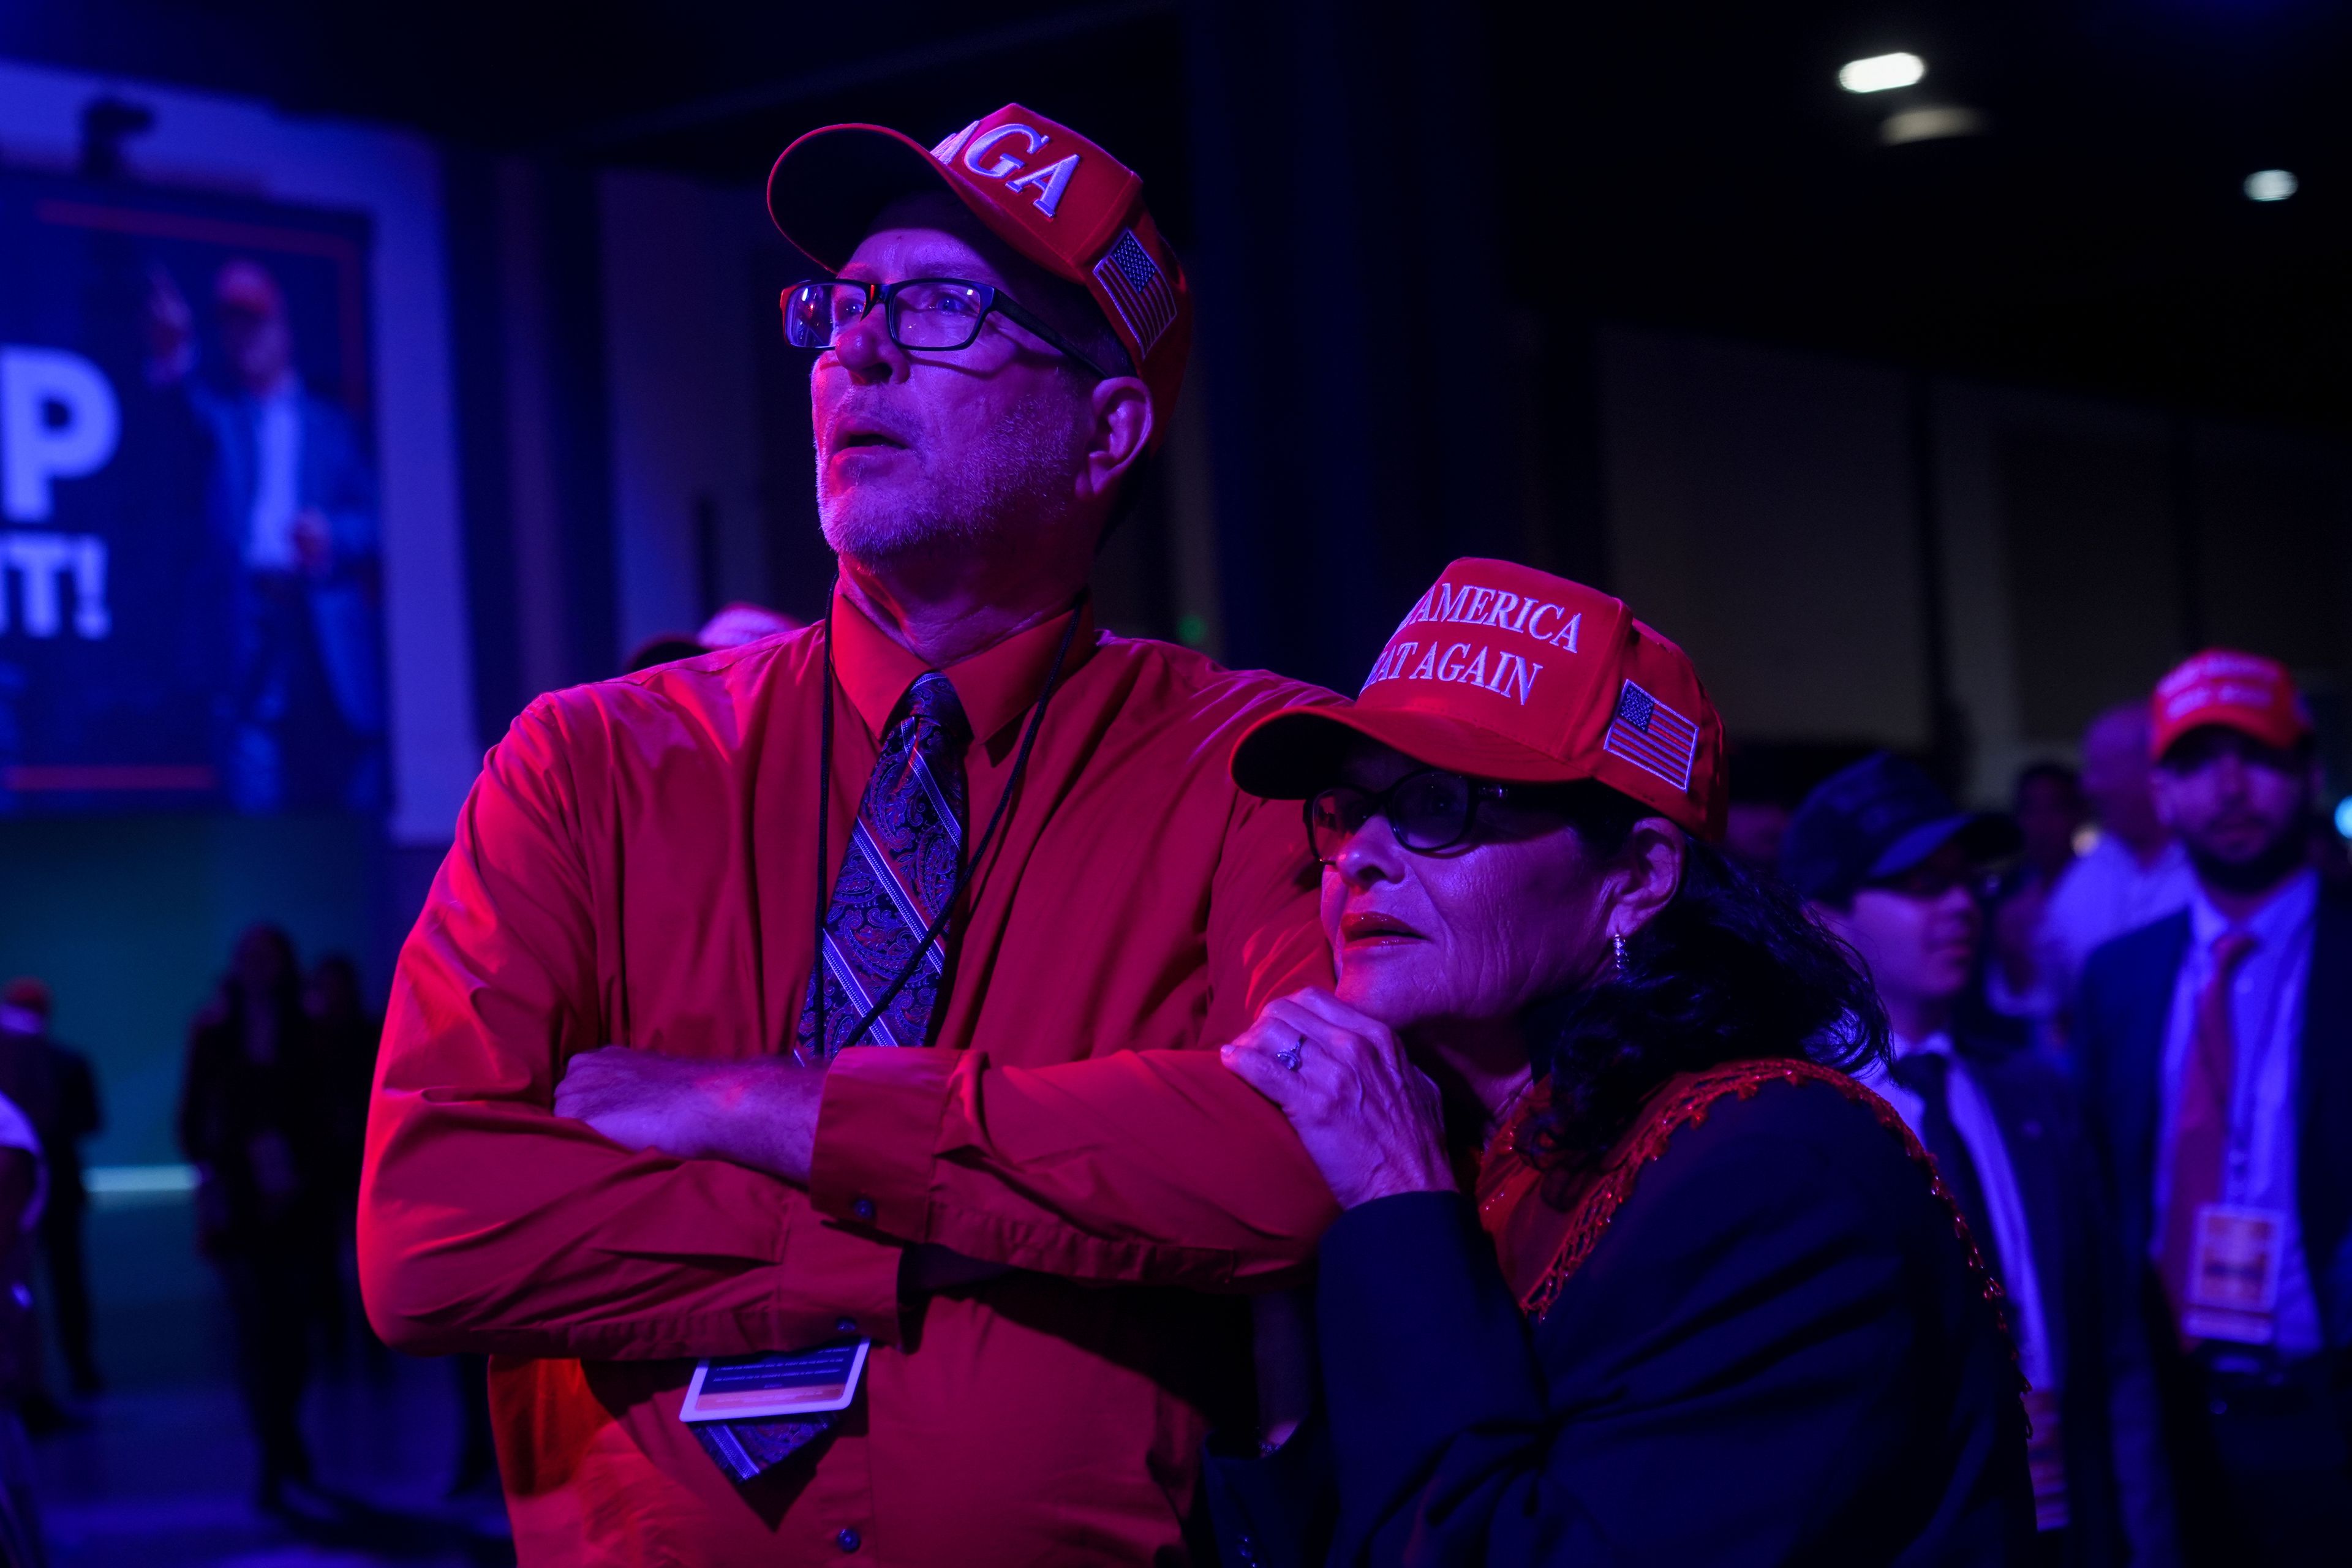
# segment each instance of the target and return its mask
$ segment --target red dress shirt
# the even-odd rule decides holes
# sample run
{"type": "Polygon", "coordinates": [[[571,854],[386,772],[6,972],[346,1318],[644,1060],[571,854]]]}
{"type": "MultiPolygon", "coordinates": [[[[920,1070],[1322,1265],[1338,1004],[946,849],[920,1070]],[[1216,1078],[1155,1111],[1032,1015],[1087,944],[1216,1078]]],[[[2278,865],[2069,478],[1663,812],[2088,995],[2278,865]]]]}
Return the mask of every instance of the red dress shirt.
{"type": "MultiPolygon", "coordinates": [[[[1082,621],[1016,800],[975,879],[934,1049],[851,1048],[834,1062],[822,1104],[811,1191],[733,1164],[627,1151],[549,1108],[569,1055],[612,1042],[711,1058],[770,1055],[790,1040],[808,987],[817,895],[813,838],[824,657],[818,628],[537,700],[489,755],[396,974],[371,1119],[359,1234],[370,1317],[389,1342],[417,1352],[486,1351],[509,1505],[523,1564],[1036,1563],[1175,1561],[1210,1421],[1248,1418],[1246,1315],[1232,1289],[1280,1278],[1307,1257],[1335,1206],[1282,1116],[1203,1050],[1238,1033],[1265,999],[1329,976],[1297,808],[1242,795],[1225,773],[1231,744],[1255,718],[1317,692],[1263,672],[1232,673],[1181,647],[1100,635],[1082,621]],[[676,1418],[692,1359],[802,1346],[851,1331],[874,1339],[862,1395],[824,1447],[738,1490],[676,1418]],[[898,1267],[908,1242],[932,1242],[1022,1270],[961,1291],[902,1301],[898,1267]]],[[[924,666],[839,598],[829,868],[837,868],[890,711],[924,666]]],[[[976,737],[966,756],[974,837],[998,803],[1025,718],[1068,621],[1059,616],[948,668],[976,737]]]]}

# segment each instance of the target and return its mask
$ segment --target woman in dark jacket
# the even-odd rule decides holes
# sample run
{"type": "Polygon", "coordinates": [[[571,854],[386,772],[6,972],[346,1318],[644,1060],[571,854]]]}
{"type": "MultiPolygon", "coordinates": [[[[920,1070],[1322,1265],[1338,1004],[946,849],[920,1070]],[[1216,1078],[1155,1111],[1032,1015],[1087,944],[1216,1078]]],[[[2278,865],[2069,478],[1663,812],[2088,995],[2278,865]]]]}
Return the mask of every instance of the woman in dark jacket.
{"type": "Polygon", "coordinates": [[[1322,1245],[1317,1301],[1322,1386],[1339,1495],[1334,1562],[1394,1563],[1990,1563],[2021,1559],[2033,1532],[2018,1376],[1992,1287],[1929,1163],[1891,1111],[1842,1071],[1885,1049],[1884,1014],[1848,955],[1785,894],[1753,882],[1710,845],[1721,823],[1721,726],[1682,652],[1593,591],[1500,562],[1458,562],[1398,630],[1358,703],[1277,715],[1242,742],[1234,773],[1255,794],[1305,799],[1338,986],[1273,1002],[1225,1060],[1284,1109],[1346,1211],[1322,1245]]]}
{"type": "Polygon", "coordinates": [[[243,934],[218,996],[192,1025],[178,1121],[180,1146],[198,1172],[198,1246],[222,1277],[236,1326],[242,1390],[260,1451],[259,1500],[267,1508],[282,1507],[286,1485],[310,1482],[310,1465],[298,1421],[308,1376],[312,1294],[332,1255],[331,1205],[337,1187],[331,1099],[322,1061],[303,1007],[292,942],[278,928],[258,924],[243,934]]]}

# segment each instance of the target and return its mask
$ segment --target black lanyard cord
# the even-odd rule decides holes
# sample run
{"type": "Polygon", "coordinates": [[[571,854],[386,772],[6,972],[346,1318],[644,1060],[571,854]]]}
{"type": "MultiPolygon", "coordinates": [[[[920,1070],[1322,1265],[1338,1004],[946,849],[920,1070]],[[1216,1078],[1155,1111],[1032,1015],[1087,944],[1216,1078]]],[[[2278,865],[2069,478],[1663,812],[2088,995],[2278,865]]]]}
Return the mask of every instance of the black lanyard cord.
{"type": "MultiPolygon", "coordinates": [[[[911,979],[950,921],[990,847],[1025,775],[1026,766],[1048,704],[1058,688],[1088,593],[1083,588],[1071,604],[1068,623],[1021,740],[1010,774],[982,837],[962,860],[949,895],[893,981],[874,1002],[842,1044],[845,1049],[857,1043],[911,979]]],[[[829,597],[825,623],[825,691],[821,730],[818,837],[818,885],[814,953],[816,994],[814,1044],[821,1056],[825,1053],[824,975],[825,927],[832,894],[826,878],[829,835],[829,784],[833,743],[834,666],[832,653],[832,605],[829,597]]]]}
{"type": "Polygon", "coordinates": [[[815,982],[814,1044],[820,1059],[824,1057],[825,1021],[825,988],[824,981],[825,924],[832,895],[828,873],[830,766],[834,743],[835,667],[833,656],[833,605],[838,588],[838,577],[828,592],[824,626],[824,659],[821,711],[820,777],[817,795],[816,847],[815,944],[813,950],[815,982]]]}

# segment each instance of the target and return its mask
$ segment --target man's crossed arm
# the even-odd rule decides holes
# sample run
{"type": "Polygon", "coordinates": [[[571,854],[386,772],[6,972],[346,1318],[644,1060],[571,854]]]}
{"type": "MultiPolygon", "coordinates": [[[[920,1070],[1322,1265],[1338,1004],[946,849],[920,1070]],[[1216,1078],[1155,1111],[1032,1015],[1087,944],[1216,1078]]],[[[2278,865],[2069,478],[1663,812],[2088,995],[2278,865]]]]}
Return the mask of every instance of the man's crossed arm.
{"type": "Polygon", "coordinates": [[[1085,1279],[1219,1288],[1283,1279],[1302,1263],[1336,1211],[1279,1112],[1223,1070],[1213,1050],[1127,1052],[1034,1068],[992,1064],[981,1051],[852,1049],[821,1072],[768,1058],[692,1061],[597,1046],[604,1012],[593,894],[571,827],[577,819],[552,717],[528,713],[488,763],[424,916],[403,954],[372,1119],[361,1219],[363,1293],[379,1332],[404,1348],[615,1359],[739,1353],[827,1337],[845,1321],[888,1339],[902,1287],[938,1284],[943,1253],[1085,1279]]]}

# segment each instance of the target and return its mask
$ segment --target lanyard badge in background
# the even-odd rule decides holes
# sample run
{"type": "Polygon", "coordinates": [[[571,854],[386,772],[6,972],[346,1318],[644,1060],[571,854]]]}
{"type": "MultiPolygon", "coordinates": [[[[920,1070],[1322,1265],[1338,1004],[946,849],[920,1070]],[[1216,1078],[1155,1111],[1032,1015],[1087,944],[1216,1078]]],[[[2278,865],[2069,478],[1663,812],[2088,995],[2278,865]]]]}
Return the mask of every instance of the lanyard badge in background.
{"type": "Polygon", "coordinates": [[[2188,1337],[2267,1345],[2273,1338],[2285,1225],[2284,1213],[2275,1209],[2221,1204],[2201,1205],[2197,1213],[2180,1328],[2188,1337]]]}

